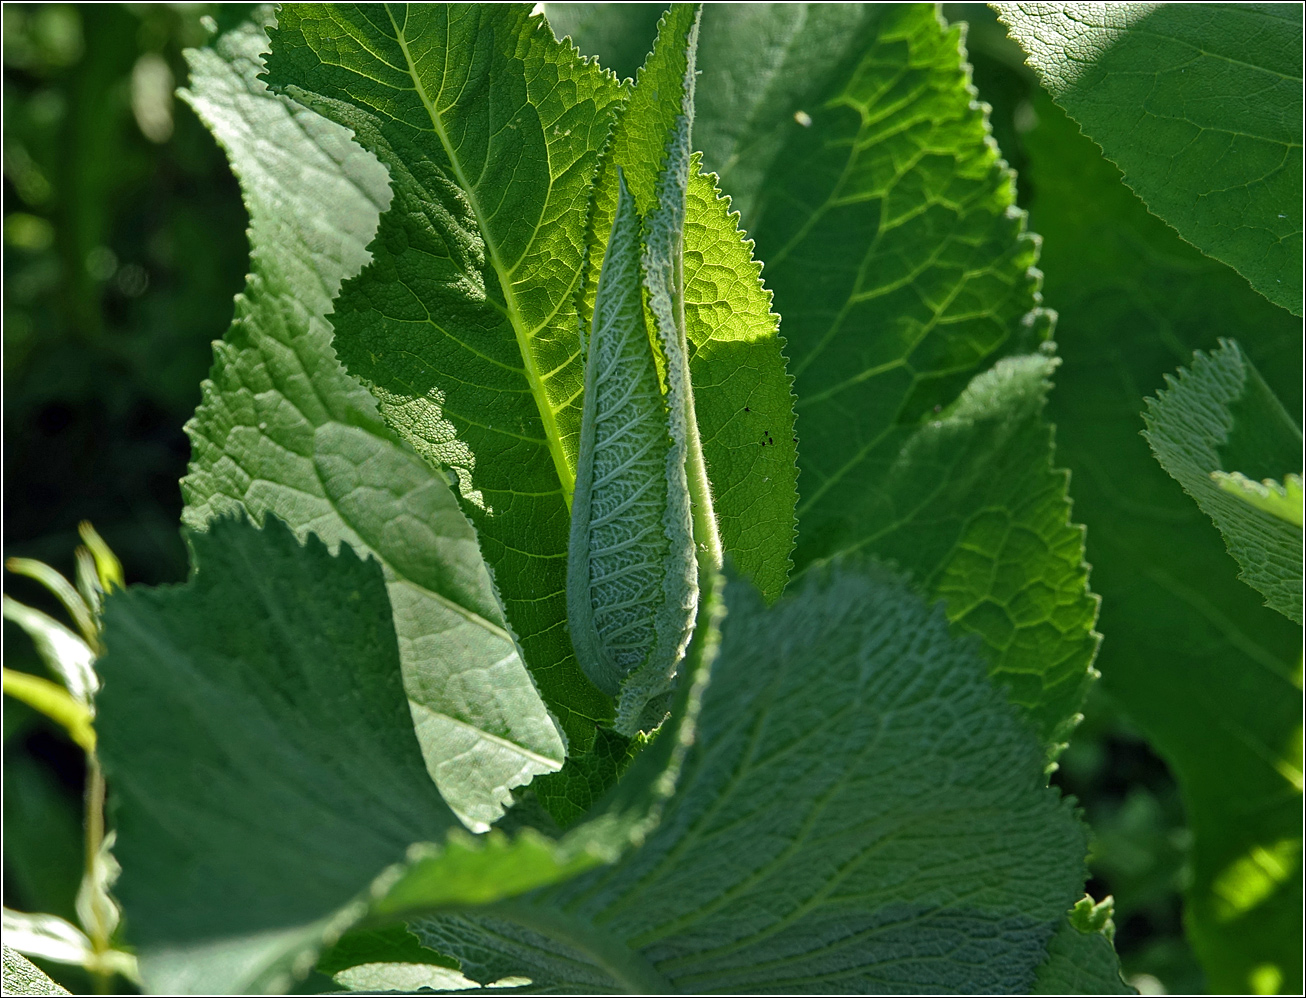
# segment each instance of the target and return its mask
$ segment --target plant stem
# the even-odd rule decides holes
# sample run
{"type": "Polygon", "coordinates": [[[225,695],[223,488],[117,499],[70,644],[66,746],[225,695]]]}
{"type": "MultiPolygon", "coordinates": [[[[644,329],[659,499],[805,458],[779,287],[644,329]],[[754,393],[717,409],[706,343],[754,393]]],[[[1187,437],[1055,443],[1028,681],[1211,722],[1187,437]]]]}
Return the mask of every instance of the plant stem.
{"type": "MultiPolygon", "coordinates": [[[[87,783],[85,799],[85,857],[84,882],[94,881],[98,860],[104,837],[104,814],[106,790],[102,771],[95,752],[87,752],[87,783]]],[[[109,940],[95,908],[91,905],[92,915],[89,925],[85,926],[97,957],[110,950],[109,940]]],[[[92,972],[98,994],[110,994],[111,972],[96,967],[92,972]]]]}

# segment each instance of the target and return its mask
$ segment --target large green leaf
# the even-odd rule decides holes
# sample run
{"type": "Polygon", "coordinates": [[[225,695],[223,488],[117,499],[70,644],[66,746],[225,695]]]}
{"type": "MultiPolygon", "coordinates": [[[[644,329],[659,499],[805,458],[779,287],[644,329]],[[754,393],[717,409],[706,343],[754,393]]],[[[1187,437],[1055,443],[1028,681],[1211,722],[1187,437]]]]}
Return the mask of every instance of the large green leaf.
{"type": "Polygon", "coordinates": [[[102,757],[113,792],[118,854],[124,870],[117,889],[147,988],[164,993],[242,993],[281,989],[311,968],[319,950],[361,919],[383,925],[411,915],[493,902],[616,858],[629,843],[643,839],[672,788],[691,734],[715,631],[707,625],[691,653],[672,718],[595,818],[556,842],[528,828],[511,838],[496,831],[476,839],[463,831],[428,779],[406,703],[383,571],[342,544],[334,557],[314,535],[302,547],[285,525],[270,515],[263,529],[222,517],[191,537],[195,574],[186,586],[114,594],[107,601],[99,724],[102,757]]]}
{"type": "Polygon", "coordinates": [[[1241,578],[1266,596],[1266,604],[1302,624],[1302,527],[1257,508],[1221,487],[1211,473],[1242,468],[1255,477],[1285,478],[1285,470],[1301,465],[1302,433],[1235,342],[1226,341],[1212,355],[1196,354],[1191,367],[1181,370],[1177,379],[1167,378],[1169,388],[1148,401],[1146,438],[1163,467],[1177,480],[1219,527],[1230,552],[1242,568],[1241,578]]]}
{"type": "MultiPolygon", "coordinates": [[[[875,550],[926,580],[962,627],[983,634],[996,672],[1034,716],[1054,754],[1068,735],[1092,674],[1096,601],[1087,593],[1081,531],[1068,523],[1065,476],[1050,465],[1051,435],[1038,413],[1052,361],[1034,356],[979,381],[943,420],[929,418],[931,405],[947,405],[993,358],[1045,339],[1049,321],[1037,308],[1036,244],[1014,212],[1010,176],[987,143],[987,127],[969,89],[957,38],[925,4],[892,9],[869,5],[709,5],[702,16],[695,137],[754,235],[782,316],[798,394],[801,481],[799,566],[853,547],[875,550]]],[[[558,33],[572,33],[585,52],[616,51],[618,37],[643,37],[643,21],[617,4],[575,15],[566,5],[546,5],[558,33]]],[[[771,419],[749,407],[735,418],[769,442],[771,419]]]]}
{"type": "Polygon", "coordinates": [[[268,61],[269,83],[344,125],[389,168],[394,196],[372,246],[373,260],[359,277],[345,283],[332,315],[336,349],[348,369],[370,384],[388,421],[433,466],[453,469],[464,510],[476,527],[511,629],[545,701],[560,721],[574,753],[589,747],[596,722],[611,716],[612,702],[583,675],[573,655],[565,614],[566,553],[582,380],[577,324],[572,305],[581,267],[585,205],[597,158],[620,89],[615,81],[555,41],[523,5],[415,6],[295,6],[283,9],[268,61]]]}
{"type": "Polygon", "coordinates": [[[1233,267],[1271,301],[1302,315],[1302,70],[1303,12],[1300,4],[1274,3],[1158,4],[994,3],[999,15],[1022,45],[1049,92],[1102,148],[1150,209],[1201,250],[1233,267]]]}
{"type": "Polygon", "coordinates": [[[1236,579],[1237,567],[1208,519],[1158,465],[1141,435],[1144,397],[1163,385],[1163,376],[1232,332],[1290,413],[1301,407],[1301,324],[1251,291],[1236,274],[1185,245],[1121,184],[1119,174],[1045,97],[1034,105],[1039,125],[1025,135],[1032,189],[1031,221],[1043,235],[1048,301],[1060,309],[1060,341],[1064,362],[1050,407],[1058,426],[1059,451],[1073,471],[1076,515],[1086,521],[1094,587],[1103,593],[1103,686],[1169,762],[1180,784],[1194,838],[1186,923],[1214,992],[1253,990],[1253,973],[1291,993],[1301,989],[1301,878],[1274,858],[1301,841],[1301,739],[1300,629],[1262,605],[1259,595],[1236,579]]]}
{"type": "Polygon", "coordinates": [[[1069,804],[1045,786],[1043,750],[1033,732],[988,680],[973,642],[950,637],[946,619],[887,572],[838,567],[810,573],[801,588],[770,608],[747,583],[731,583],[720,654],[704,699],[698,732],[676,798],[642,848],[617,864],[478,914],[443,915],[410,923],[424,943],[460,959],[462,972],[481,982],[521,974],[543,989],[571,992],[1009,992],[1030,988],[1048,940],[1081,889],[1085,835],[1069,804]]]}
{"type": "MultiPolygon", "coordinates": [[[[586,205],[598,153],[622,90],[613,78],[551,38],[547,27],[523,7],[302,7],[288,8],[274,37],[268,79],[278,88],[345,124],[390,168],[395,197],[372,247],[374,262],[343,288],[333,316],[337,349],[348,367],[372,386],[386,419],[432,464],[453,469],[465,511],[476,526],[510,625],[544,697],[570,738],[572,756],[588,750],[596,723],[611,716],[612,704],[577,668],[565,622],[565,555],[580,416],[581,363],[577,316],[572,311],[582,277],[586,205]]],[[[777,595],[787,572],[793,496],[782,484],[794,475],[789,424],[790,401],[779,344],[757,270],[723,203],[700,179],[691,191],[686,230],[686,299],[700,427],[727,551],[767,592],[777,595]],[[763,451],[759,436],[734,417],[754,399],[774,415],[770,429],[787,443],[763,451]]]]}
{"type": "Polygon", "coordinates": [[[945,602],[957,626],[983,636],[994,671],[1032,715],[1054,754],[1068,735],[1092,673],[1096,600],[1087,592],[1081,530],[1069,524],[1065,475],[1051,467],[1051,431],[1040,415],[1054,359],[1040,352],[984,369],[999,357],[1032,347],[1049,334],[1050,318],[1038,308],[1037,244],[1013,205],[1012,177],[992,146],[983,112],[973,99],[957,27],[947,28],[929,5],[890,7],[858,28],[856,56],[806,104],[807,123],[788,120],[783,145],[758,189],[755,238],[782,315],[796,388],[800,447],[799,567],[854,549],[892,559],[945,602]]]}
{"type": "Polygon", "coordinates": [[[267,45],[263,16],[190,53],[191,89],[183,94],[227,150],[251,216],[251,276],[203,391],[203,401],[187,428],[193,445],[183,521],[197,530],[222,511],[243,510],[259,522],[270,511],[291,525],[302,539],[310,529],[334,547],[342,541],[379,556],[385,568],[409,700],[429,771],[452,808],[474,829],[482,830],[498,817],[512,787],[561,765],[565,750],[508,636],[472,531],[444,481],[384,428],[371,395],[343,371],[335,357],[325,316],[342,279],[358,272],[389,194],[384,167],[352,142],[344,128],[271,93],[257,77],[267,45]]]}

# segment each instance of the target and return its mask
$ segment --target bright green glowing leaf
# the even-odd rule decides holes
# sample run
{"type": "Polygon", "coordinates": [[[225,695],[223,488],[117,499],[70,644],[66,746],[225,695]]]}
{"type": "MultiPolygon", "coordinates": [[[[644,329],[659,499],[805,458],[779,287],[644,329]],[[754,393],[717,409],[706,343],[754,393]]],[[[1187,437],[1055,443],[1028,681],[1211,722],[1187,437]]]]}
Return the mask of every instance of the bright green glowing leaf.
{"type": "Polygon", "coordinates": [[[472,829],[484,829],[501,815],[512,788],[561,765],[565,749],[517,655],[483,565],[475,536],[444,481],[385,430],[370,394],[340,368],[325,317],[342,279],[358,272],[368,258],[364,248],[389,197],[384,168],[350,140],[347,130],[268,92],[257,76],[268,44],[260,20],[221,35],[210,49],[191,51],[192,89],[183,94],[226,148],[250,212],[252,278],[237,304],[237,319],[216,352],[215,366],[189,431],[194,453],[183,488],[188,504],[182,520],[198,530],[222,511],[244,510],[259,523],[269,511],[289,523],[301,539],[311,530],[334,547],[341,542],[378,555],[385,569],[410,705],[429,772],[452,807],[472,829]]]}
{"type": "Polygon", "coordinates": [[[1302,7],[1298,4],[1166,4],[1136,3],[993,3],[1052,96],[1123,171],[1125,181],[1153,211],[1200,250],[1232,266],[1273,303],[1302,315],[1302,7]]]}
{"type": "Polygon", "coordinates": [[[481,913],[445,915],[409,923],[425,944],[460,959],[462,972],[481,982],[522,974],[539,986],[566,991],[800,992],[1019,991],[1031,986],[1047,942],[1081,890],[1085,835],[1069,804],[1044,785],[1044,754],[1034,734],[989,681],[973,644],[949,637],[947,620],[887,573],[840,568],[810,573],[802,586],[771,608],[744,582],[730,585],[721,647],[679,792],[644,846],[617,864],[481,913]]]}
{"type": "MultiPolygon", "coordinates": [[[[689,163],[683,218],[672,219],[673,241],[683,243],[683,260],[666,263],[674,272],[664,324],[674,324],[687,343],[694,420],[690,424],[689,457],[695,463],[700,446],[722,549],[735,567],[773,600],[781,593],[788,578],[793,539],[796,468],[793,399],[770,293],[761,281],[761,270],[727,200],[721,197],[713,177],[702,174],[696,160],[689,163]]],[[[686,84],[686,69],[698,63],[689,58],[687,43],[700,33],[694,6],[678,3],[662,19],[658,41],[616,123],[600,163],[587,235],[590,257],[580,305],[582,317],[593,312],[597,267],[616,205],[617,171],[622,170],[642,217],[655,218],[659,206],[658,179],[678,128],[687,128],[698,87],[686,84]]],[[[656,308],[656,287],[649,287],[656,308]]],[[[667,335],[659,330],[666,351],[667,335]]]]}
{"type": "Polygon", "coordinates": [[[1298,527],[1303,526],[1303,508],[1306,497],[1301,476],[1288,473],[1283,484],[1268,478],[1258,483],[1237,472],[1212,471],[1210,476],[1220,489],[1243,500],[1256,508],[1298,527]]]}
{"type": "MultiPolygon", "coordinates": [[[[1039,309],[1036,243],[1013,204],[1012,175],[998,157],[969,83],[958,27],[947,28],[928,6],[894,6],[853,26],[856,58],[820,85],[819,98],[805,105],[810,124],[787,123],[784,143],[759,188],[755,237],[782,314],[798,399],[801,487],[796,563],[800,568],[849,550],[875,553],[906,570],[945,604],[958,627],[982,635],[994,673],[1030,713],[1054,755],[1069,736],[1092,674],[1096,599],[1087,592],[1082,530],[1070,524],[1065,475],[1051,465],[1051,431],[1040,415],[1055,359],[1038,352],[985,369],[1000,357],[1032,349],[1047,337],[1051,318],[1039,309]]],[[[793,37],[816,44],[823,35],[796,24],[793,37]]]]}
{"type": "Polygon", "coordinates": [[[1168,388],[1147,401],[1145,436],[1163,467],[1176,479],[1218,526],[1230,551],[1242,569],[1241,578],[1265,596],[1267,605],[1301,624],[1303,620],[1302,527],[1241,500],[1212,480],[1212,473],[1224,470],[1222,466],[1249,467],[1253,461],[1265,470],[1301,461],[1302,433],[1235,342],[1225,341],[1210,356],[1199,352],[1177,378],[1167,375],[1168,388]]]}

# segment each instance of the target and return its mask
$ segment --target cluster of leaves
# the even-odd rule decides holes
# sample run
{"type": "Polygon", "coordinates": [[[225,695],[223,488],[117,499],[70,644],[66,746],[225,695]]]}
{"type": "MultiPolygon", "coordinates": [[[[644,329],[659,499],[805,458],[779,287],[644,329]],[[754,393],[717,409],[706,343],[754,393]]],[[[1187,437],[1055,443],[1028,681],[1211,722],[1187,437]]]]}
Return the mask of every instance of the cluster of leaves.
{"type": "MultiPolygon", "coordinates": [[[[1048,781],[1095,675],[1097,609],[1044,408],[1058,358],[1034,265],[1038,251],[970,81],[961,33],[929,5],[801,5],[647,11],[598,5],[419,7],[301,5],[255,15],[192,53],[188,101],[226,149],[250,212],[251,275],[193,421],[186,493],[192,580],[108,599],[96,729],[114,795],[120,899],[146,988],[172,993],[279,990],[299,981],[369,990],[497,983],[526,990],[1122,992],[1109,905],[1082,897],[1087,830],[1048,781]],[[660,728],[634,732],[570,631],[567,571],[574,502],[602,479],[587,418],[586,354],[605,256],[630,224],[664,232],[670,308],[649,273],[624,300],[634,328],[658,329],[651,386],[693,385],[688,461],[700,460],[730,581],[702,587],[693,634],[660,728]],[[699,162],[669,154],[691,118],[699,162]],[[625,82],[581,52],[638,72],[625,82]],[[677,322],[687,380],[664,329],[677,322]]],[[[1104,226],[1116,240],[1088,281],[1067,261],[1064,309],[1079,307],[1060,380],[1060,454],[1091,483],[1083,516],[1105,541],[1093,564],[1127,660],[1112,689],[1178,771],[1196,838],[1189,924],[1212,984],[1293,989],[1301,936],[1291,908],[1300,847],[1300,667],[1286,697],[1301,617],[1300,431],[1243,348],[1221,345],[1151,403],[1143,442],[1141,379],[1108,288],[1141,241],[1129,210],[1171,239],[1049,101],[1023,139],[1038,193],[1031,206],[1070,257],[1104,226]],[[1209,648],[1250,656],[1260,682],[1231,677],[1209,648]],[[1154,692],[1197,658],[1212,686],[1154,692]],[[1183,591],[1189,557],[1233,593],[1183,591]],[[1158,558],[1158,522],[1184,535],[1179,550],[1158,558]],[[1270,607],[1240,581],[1206,512],[1270,607]],[[1172,595],[1139,607],[1129,588],[1152,583],[1172,595]],[[1173,718],[1187,696],[1207,729],[1173,718]]],[[[1121,118],[1143,39],[1209,37],[1187,14],[1066,16],[1056,4],[997,5],[1054,96],[1117,160],[1149,207],[1276,302],[1300,312],[1300,230],[1271,221],[1246,233],[1218,197],[1188,218],[1135,150],[1121,118]]],[[[1242,209],[1282,196],[1293,148],[1274,118],[1255,154],[1224,150],[1220,175],[1186,171],[1223,192],[1250,169],[1242,209]]],[[[1191,282],[1218,274],[1283,331],[1292,328],[1232,270],[1192,251],[1194,262],[1149,255],[1191,282]]],[[[1292,58],[1265,45],[1212,58],[1286,75],[1292,58]]],[[[1141,105],[1184,142],[1186,115],[1161,89],[1141,105]]],[[[1185,55],[1207,89],[1212,67],[1185,55]]]]}

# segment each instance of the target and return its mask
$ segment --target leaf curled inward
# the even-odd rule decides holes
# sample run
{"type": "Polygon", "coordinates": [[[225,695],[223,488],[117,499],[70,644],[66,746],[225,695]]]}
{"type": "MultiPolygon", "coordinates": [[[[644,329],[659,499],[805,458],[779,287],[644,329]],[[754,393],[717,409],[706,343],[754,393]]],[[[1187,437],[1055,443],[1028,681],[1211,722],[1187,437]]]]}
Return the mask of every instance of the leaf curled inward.
{"type": "Polygon", "coordinates": [[[685,480],[683,423],[678,440],[659,383],[657,369],[644,318],[640,272],[640,219],[623,179],[615,218],[600,278],[586,361],[586,383],[576,488],[573,501],[568,570],[568,606],[572,638],[578,660],[588,677],[606,693],[619,698],[616,727],[628,735],[661,719],[658,704],[670,688],[670,679],[687,640],[696,602],[695,565],[685,480]]]}

